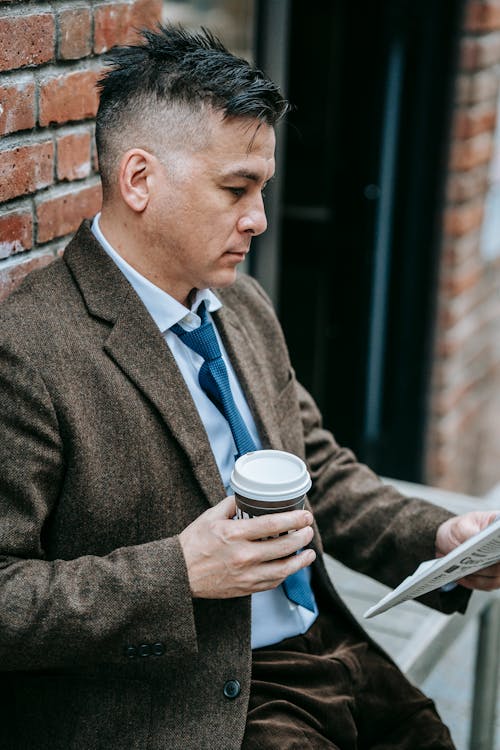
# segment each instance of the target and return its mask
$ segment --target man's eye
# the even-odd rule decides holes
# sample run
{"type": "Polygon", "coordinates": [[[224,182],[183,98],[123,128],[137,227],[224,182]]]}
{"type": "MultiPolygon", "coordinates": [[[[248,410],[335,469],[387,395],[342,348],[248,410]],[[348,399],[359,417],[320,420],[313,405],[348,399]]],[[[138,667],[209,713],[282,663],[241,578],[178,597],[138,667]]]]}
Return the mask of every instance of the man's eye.
{"type": "Polygon", "coordinates": [[[240,187],[229,187],[228,189],[231,193],[237,197],[239,197],[244,194],[244,188],[240,187]]]}

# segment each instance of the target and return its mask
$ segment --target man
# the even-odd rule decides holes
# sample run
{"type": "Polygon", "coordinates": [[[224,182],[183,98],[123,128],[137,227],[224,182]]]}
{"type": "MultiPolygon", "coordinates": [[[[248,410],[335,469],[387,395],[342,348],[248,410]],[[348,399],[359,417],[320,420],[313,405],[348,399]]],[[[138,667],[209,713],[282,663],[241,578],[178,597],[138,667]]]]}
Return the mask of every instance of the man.
{"type": "MultiPolygon", "coordinates": [[[[81,227],[60,261],[29,277],[1,311],[0,528],[0,662],[7,694],[0,707],[0,747],[38,750],[260,748],[449,748],[453,746],[430,701],[412,687],[356,623],[334,591],[322,561],[322,549],[393,586],[425,559],[441,554],[489,523],[495,514],[477,513],[459,518],[384,486],[324,429],[312,399],[296,381],[277,320],[265,295],[251,278],[236,279],[236,268],[249,251],[251,238],[267,228],[262,194],[274,171],[274,126],[288,108],[274,84],[244,61],[234,58],[209,34],[167,28],[145,33],[144,45],[116,51],[102,87],[96,134],[103,185],[103,213],[81,227]],[[307,510],[237,521],[228,481],[243,432],[247,446],[284,449],[305,459],[313,479],[307,510]],[[293,599],[286,584],[297,576],[309,599],[293,599]],[[195,339],[207,335],[216,354],[200,354],[195,339]],[[215,376],[207,363],[216,361],[220,370],[215,376]],[[225,399],[234,405],[231,417],[225,399]]],[[[500,570],[495,566],[448,593],[429,594],[427,602],[446,611],[466,608],[467,587],[490,588],[500,585],[500,570]]]]}

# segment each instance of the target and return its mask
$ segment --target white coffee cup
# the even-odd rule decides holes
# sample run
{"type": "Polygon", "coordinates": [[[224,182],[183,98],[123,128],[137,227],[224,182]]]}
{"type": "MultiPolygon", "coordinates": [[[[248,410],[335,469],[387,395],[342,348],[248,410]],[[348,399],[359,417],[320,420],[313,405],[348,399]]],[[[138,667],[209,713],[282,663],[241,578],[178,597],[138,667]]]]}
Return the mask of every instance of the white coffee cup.
{"type": "Polygon", "coordinates": [[[235,494],[238,518],[247,518],[277,512],[301,509],[304,507],[305,495],[311,486],[311,480],[305,464],[299,457],[287,452],[276,450],[259,450],[242,455],[235,463],[230,482],[235,494]]]}

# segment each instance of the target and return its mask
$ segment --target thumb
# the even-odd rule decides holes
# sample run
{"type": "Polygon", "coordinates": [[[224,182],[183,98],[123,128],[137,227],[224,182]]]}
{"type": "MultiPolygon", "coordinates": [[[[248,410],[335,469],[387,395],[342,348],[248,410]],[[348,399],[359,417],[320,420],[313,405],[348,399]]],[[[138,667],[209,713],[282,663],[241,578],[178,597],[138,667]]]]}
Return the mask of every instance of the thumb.
{"type": "Polygon", "coordinates": [[[234,495],[230,495],[224,499],[211,509],[214,518],[219,518],[232,519],[236,513],[236,507],[234,495]]]}

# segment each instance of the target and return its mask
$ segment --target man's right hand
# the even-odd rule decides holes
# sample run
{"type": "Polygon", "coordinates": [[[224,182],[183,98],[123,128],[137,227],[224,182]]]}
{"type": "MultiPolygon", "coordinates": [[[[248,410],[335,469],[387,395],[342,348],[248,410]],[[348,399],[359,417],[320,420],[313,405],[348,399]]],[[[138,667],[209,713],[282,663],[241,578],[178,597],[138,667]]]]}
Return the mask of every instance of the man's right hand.
{"type": "Polygon", "coordinates": [[[234,598],[277,587],[288,576],[312,563],[317,555],[310,549],[294,554],[307,545],[313,537],[312,514],[305,510],[278,513],[242,520],[233,520],[236,510],[234,497],[228,497],[216,506],[206,511],[181,532],[179,536],[187,567],[192,596],[202,598],[234,598]],[[276,538],[264,539],[284,532],[293,532],[276,538]]]}

